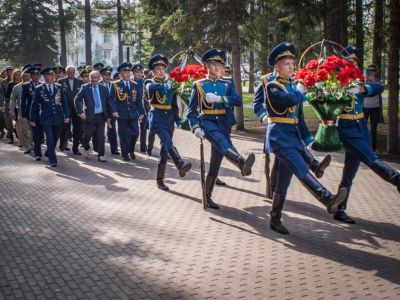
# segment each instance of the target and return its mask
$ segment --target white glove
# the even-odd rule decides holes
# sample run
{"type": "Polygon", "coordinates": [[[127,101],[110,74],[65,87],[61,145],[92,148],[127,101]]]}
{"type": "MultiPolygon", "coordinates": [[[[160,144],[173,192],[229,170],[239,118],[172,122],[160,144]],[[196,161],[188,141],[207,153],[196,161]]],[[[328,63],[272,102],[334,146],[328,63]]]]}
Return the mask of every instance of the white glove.
{"type": "Polygon", "coordinates": [[[268,116],[266,115],[261,119],[263,120],[261,120],[264,125],[268,125],[268,116]]]}
{"type": "Polygon", "coordinates": [[[312,144],[313,146],[314,141],[310,142],[310,143],[306,145],[306,148],[309,150],[311,150],[312,144]]]}
{"type": "Polygon", "coordinates": [[[206,93],[206,101],[209,103],[217,103],[222,102],[221,100],[221,96],[216,95],[213,93],[206,93]]]}
{"type": "Polygon", "coordinates": [[[308,90],[307,89],[303,84],[299,83],[296,85],[296,89],[299,93],[300,92],[304,94],[307,93],[308,90]]]}
{"type": "Polygon", "coordinates": [[[354,87],[350,89],[349,88],[349,92],[355,95],[359,93],[360,93],[360,87],[356,86],[357,87],[354,87]]]}
{"type": "Polygon", "coordinates": [[[197,138],[204,139],[205,135],[204,131],[200,128],[196,128],[194,131],[194,133],[197,138]]]}

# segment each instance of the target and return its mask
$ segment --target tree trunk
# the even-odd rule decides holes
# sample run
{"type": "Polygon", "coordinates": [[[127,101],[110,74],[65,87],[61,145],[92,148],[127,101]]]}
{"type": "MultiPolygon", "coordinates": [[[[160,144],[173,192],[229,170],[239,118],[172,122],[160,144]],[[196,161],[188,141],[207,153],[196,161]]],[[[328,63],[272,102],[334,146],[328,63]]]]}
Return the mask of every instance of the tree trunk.
{"type": "Polygon", "coordinates": [[[66,43],[65,18],[63,4],[63,0],[58,0],[58,5],[59,17],[58,15],[59,20],[60,38],[61,53],[60,62],[61,65],[66,66],[67,62],[66,43]]]}
{"type": "Polygon", "coordinates": [[[399,65],[400,29],[400,0],[390,0],[390,22],[389,29],[390,27],[389,38],[389,71],[388,82],[389,86],[388,107],[388,129],[387,152],[393,154],[399,154],[398,122],[399,102],[399,65]]]}
{"type": "Polygon", "coordinates": [[[92,60],[91,41],[92,41],[91,36],[91,11],[90,0],[85,0],[85,46],[86,62],[87,66],[92,64],[92,60]]]}
{"type": "Polygon", "coordinates": [[[341,7],[339,17],[340,17],[341,31],[341,44],[345,46],[349,45],[348,44],[348,0],[340,0],[340,3],[341,7]]]}
{"type": "Polygon", "coordinates": [[[324,34],[326,39],[331,40],[340,44],[345,47],[348,42],[348,35],[347,31],[348,23],[347,19],[348,15],[347,6],[347,0],[326,0],[325,3],[326,5],[324,23],[324,34]]]}
{"type": "MultiPolygon", "coordinates": [[[[232,16],[231,25],[231,42],[232,56],[233,74],[234,84],[235,82],[236,93],[240,96],[242,96],[241,76],[240,65],[240,51],[239,36],[239,32],[237,20],[235,16],[232,16]]],[[[244,130],[244,124],[243,105],[239,107],[235,107],[235,115],[237,123],[235,128],[238,130],[244,130]]]]}
{"type": "Polygon", "coordinates": [[[364,67],[364,40],[363,19],[363,9],[362,0],[356,0],[356,46],[357,50],[358,64],[361,69],[364,67]]]}
{"type": "MultiPolygon", "coordinates": [[[[254,50],[254,42],[250,44],[251,49],[249,55],[249,87],[248,92],[250,93],[254,93],[254,63],[255,59],[254,54],[253,48],[254,50]]],[[[250,6],[250,15],[251,21],[253,24],[254,16],[254,1],[251,1],[250,6]]]]}
{"type": "Polygon", "coordinates": [[[382,0],[376,0],[375,3],[374,29],[373,50],[373,61],[372,61],[377,67],[379,71],[378,76],[382,79],[381,75],[383,71],[382,66],[382,61],[383,39],[383,29],[384,23],[383,25],[384,7],[384,1],[382,0]]]}
{"type": "Polygon", "coordinates": [[[248,92],[250,93],[254,93],[254,84],[255,80],[254,75],[254,63],[255,61],[254,52],[252,49],[249,54],[249,87],[248,92]]]}
{"type": "Polygon", "coordinates": [[[121,0],[117,0],[117,27],[118,45],[118,50],[119,60],[119,64],[122,64],[123,62],[123,48],[121,39],[122,33],[122,15],[121,0]]]}

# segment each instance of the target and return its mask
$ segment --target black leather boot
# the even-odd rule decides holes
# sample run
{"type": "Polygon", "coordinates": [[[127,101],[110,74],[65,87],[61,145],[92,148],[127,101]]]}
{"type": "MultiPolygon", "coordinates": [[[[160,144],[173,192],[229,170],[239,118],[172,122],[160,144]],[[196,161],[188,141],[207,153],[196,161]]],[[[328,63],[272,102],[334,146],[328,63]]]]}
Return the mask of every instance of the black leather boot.
{"type": "Polygon", "coordinates": [[[301,182],[307,188],[314,197],[327,207],[328,214],[335,213],[338,209],[339,205],[344,201],[347,195],[347,190],[345,187],[341,187],[336,195],[331,194],[320,182],[309,173],[301,182]]]}
{"type": "Polygon", "coordinates": [[[215,184],[220,186],[224,186],[227,184],[221,180],[217,177],[216,180],[215,184]]]}
{"type": "Polygon", "coordinates": [[[316,178],[321,178],[324,174],[324,170],[330,165],[331,161],[331,155],[326,155],[322,161],[318,162],[307,148],[305,148],[305,151],[301,153],[303,157],[309,167],[309,168],[314,174],[316,178]]]}
{"type": "Polygon", "coordinates": [[[254,153],[250,153],[246,160],[237,152],[234,149],[230,148],[225,155],[226,158],[236,166],[240,169],[242,176],[246,176],[250,175],[252,170],[251,169],[255,161],[255,157],[254,153]]]}
{"type": "Polygon", "coordinates": [[[383,162],[379,160],[376,160],[370,167],[374,172],[378,174],[381,178],[390,183],[391,183],[396,186],[399,193],[400,193],[400,173],[388,165],[383,162]]]}
{"type": "Polygon", "coordinates": [[[356,221],[348,216],[346,212],[347,204],[348,199],[350,194],[350,188],[347,188],[347,194],[345,200],[339,205],[338,210],[338,211],[334,213],[333,218],[339,221],[349,224],[355,224],[356,222],[356,221]]]}
{"type": "Polygon", "coordinates": [[[148,156],[152,156],[152,151],[154,147],[155,135],[154,133],[150,132],[149,131],[148,137],[148,141],[147,152],[148,156]]]}
{"type": "Polygon", "coordinates": [[[13,133],[8,133],[7,136],[8,140],[9,138],[8,144],[13,144],[14,142],[14,140],[13,133]]]}
{"type": "Polygon", "coordinates": [[[212,176],[208,175],[207,175],[205,183],[206,196],[207,200],[207,207],[214,209],[219,209],[219,206],[215,203],[213,202],[212,197],[211,199],[212,194],[216,179],[217,178],[212,176]]]}
{"type": "Polygon", "coordinates": [[[274,163],[270,173],[269,184],[269,191],[267,191],[267,198],[272,199],[273,199],[273,192],[275,189],[277,183],[277,179],[278,163],[279,162],[277,157],[275,157],[274,163]]]}
{"type": "Polygon", "coordinates": [[[270,228],[275,231],[281,234],[289,234],[289,232],[282,223],[281,220],[281,212],[283,208],[285,200],[285,196],[275,193],[273,195],[272,209],[270,213],[271,218],[270,219],[270,228]]]}
{"type": "Polygon", "coordinates": [[[168,186],[165,185],[163,179],[165,178],[166,164],[158,164],[157,173],[157,180],[156,178],[158,188],[165,191],[169,190],[168,186]]]}
{"type": "Polygon", "coordinates": [[[179,172],[180,177],[184,177],[189,170],[190,170],[192,166],[191,163],[185,163],[179,154],[176,148],[174,147],[172,147],[169,151],[170,156],[179,172]]]}

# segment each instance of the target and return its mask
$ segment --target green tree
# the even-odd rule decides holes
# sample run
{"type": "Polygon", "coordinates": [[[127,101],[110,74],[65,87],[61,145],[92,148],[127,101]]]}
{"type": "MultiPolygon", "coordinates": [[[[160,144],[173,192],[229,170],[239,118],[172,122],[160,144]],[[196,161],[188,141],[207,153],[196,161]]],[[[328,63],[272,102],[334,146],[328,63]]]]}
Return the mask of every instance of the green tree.
{"type": "Polygon", "coordinates": [[[53,65],[57,60],[57,44],[54,35],[56,29],[57,19],[54,13],[50,8],[52,2],[48,0],[23,0],[19,1],[7,0],[3,0],[0,9],[0,58],[8,60],[15,65],[22,65],[28,63],[41,63],[47,65],[53,65]]]}
{"type": "Polygon", "coordinates": [[[325,8],[324,33],[325,38],[333,41],[345,46],[348,44],[348,7],[349,5],[348,0],[324,0],[325,4],[325,8]]]}
{"type": "Polygon", "coordinates": [[[399,68],[400,60],[399,56],[400,40],[400,0],[390,0],[390,12],[389,43],[389,79],[388,81],[389,85],[388,108],[388,131],[387,152],[394,154],[399,154],[399,140],[398,125],[399,119],[398,115],[399,109],[399,68]]]}

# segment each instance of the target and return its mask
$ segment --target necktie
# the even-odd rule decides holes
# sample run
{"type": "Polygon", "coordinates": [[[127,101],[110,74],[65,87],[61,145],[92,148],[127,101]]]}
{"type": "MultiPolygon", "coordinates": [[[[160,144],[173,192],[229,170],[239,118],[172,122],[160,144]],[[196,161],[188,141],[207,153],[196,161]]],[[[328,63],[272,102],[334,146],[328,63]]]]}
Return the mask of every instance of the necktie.
{"type": "Polygon", "coordinates": [[[97,90],[97,85],[94,85],[93,88],[93,93],[95,104],[95,109],[97,112],[100,108],[100,104],[101,106],[99,96],[97,90]]]}

